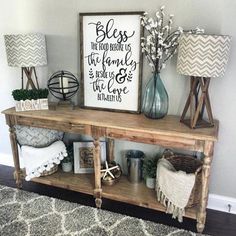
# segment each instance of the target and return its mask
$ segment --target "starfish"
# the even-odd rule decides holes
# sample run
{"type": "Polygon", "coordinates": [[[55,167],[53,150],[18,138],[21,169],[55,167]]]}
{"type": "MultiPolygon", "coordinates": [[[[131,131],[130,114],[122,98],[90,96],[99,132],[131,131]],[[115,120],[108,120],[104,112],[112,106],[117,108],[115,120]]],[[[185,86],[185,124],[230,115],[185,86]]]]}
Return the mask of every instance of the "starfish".
{"type": "Polygon", "coordinates": [[[108,173],[114,180],[115,176],[111,173],[111,169],[112,170],[119,168],[119,166],[118,165],[110,167],[108,165],[107,160],[105,163],[105,169],[102,169],[101,172],[105,172],[104,176],[103,177],[104,180],[108,173]]]}

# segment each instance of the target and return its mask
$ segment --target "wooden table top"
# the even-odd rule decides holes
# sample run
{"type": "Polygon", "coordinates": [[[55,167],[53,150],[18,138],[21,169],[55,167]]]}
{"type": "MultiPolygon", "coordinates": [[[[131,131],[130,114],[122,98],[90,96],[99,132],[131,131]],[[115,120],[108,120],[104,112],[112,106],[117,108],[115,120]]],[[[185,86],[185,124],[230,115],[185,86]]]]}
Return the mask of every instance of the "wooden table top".
{"type": "Polygon", "coordinates": [[[180,117],[178,116],[168,115],[162,119],[150,119],[146,117],[142,114],[136,114],[113,112],[97,110],[91,110],[87,109],[75,108],[75,110],[67,109],[61,109],[61,108],[45,110],[36,111],[32,111],[16,112],[14,107],[9,109],[2,111],[3,114],[12,116],[29,118],[34,119],[39,119],[47,121],[67,122],[74,124],[90,125],[102,127],[120,129],[134,131],[138,132],[153,133],[163,135],[169,135],[179,137],[201,140],[205,140],[216,141],[218,136],[218,130],[219,122],[215,119],[215,126],[210,128],[205,128],[191,129],[187,126],[180,122],[180,117]]]}

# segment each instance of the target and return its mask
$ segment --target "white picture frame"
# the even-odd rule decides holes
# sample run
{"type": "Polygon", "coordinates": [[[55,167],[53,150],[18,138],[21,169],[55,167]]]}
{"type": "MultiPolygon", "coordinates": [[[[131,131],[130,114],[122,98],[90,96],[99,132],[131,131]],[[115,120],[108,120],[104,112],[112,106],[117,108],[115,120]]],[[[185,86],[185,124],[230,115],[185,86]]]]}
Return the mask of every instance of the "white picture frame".
{"type": "MultiPolygon", "coordinates": [[[[94,154],[93,149],[94,151],[94,145],[92,141],[85,141],[81,142],[75,142],[73,143],[74,155],[74,173],[76,174],[89,173],[93,173],[94,171],[94,161],[93,163],[94,154]]],[[[101,163],[104,163],[106,160],[106,142],[104,141],[100,141],[101,159],[101,163]]]]}
{"type": "Polygon", "coordinates": [[[142,65],[142,56],[140,44],[143,31],[140,18],[143,12],[139,12],[87,13],[80,13],[80,31],[81,73],[81,83],[82,87],[81,94],[83,108],[117,111],[135,113],[140,113],[141,109],[141,87],[142,65]]]}

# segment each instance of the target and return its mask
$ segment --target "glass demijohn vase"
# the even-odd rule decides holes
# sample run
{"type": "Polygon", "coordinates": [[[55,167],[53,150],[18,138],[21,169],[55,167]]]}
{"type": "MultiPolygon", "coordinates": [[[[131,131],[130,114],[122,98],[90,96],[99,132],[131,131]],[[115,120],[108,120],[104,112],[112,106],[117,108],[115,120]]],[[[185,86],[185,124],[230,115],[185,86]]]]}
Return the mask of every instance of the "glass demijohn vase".
{"type": "Polygon", "coordinates": [[[154,73],[151,79],[147,83],[143,99],[142,110],[142,111],[146,117],[154,119],[158,119],[162,118],[167,115],[168,110],[168,106],[169,100],[167,92],[162,81],[161,82],[160,73],[154,73]]]}

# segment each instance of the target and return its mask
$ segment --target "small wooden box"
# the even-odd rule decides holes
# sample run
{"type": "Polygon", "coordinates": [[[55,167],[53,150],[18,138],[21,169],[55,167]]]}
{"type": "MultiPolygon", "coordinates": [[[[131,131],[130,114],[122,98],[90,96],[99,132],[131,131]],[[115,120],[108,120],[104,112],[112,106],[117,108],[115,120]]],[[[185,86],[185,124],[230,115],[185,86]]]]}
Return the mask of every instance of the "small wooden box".
{"type": "Polygon", "coordinates": [[[29,100],[25,100],[15,101],[15,107],[17,112],[20,111],[24,111],[41,110],[48,110],[48,100],[46,97],[45,99],[29,100]]]}

